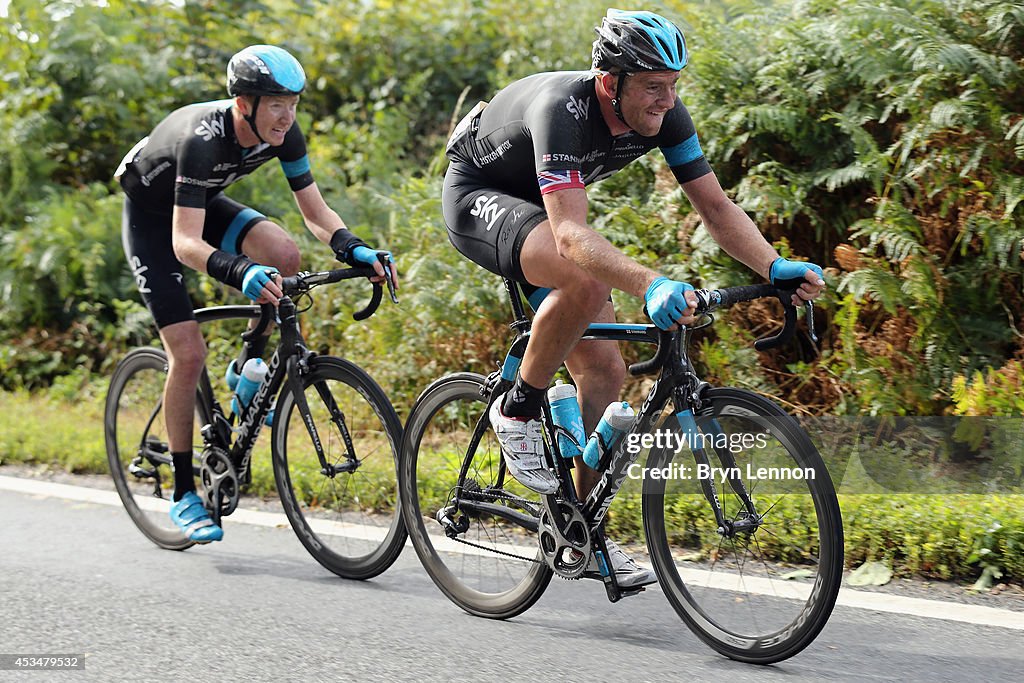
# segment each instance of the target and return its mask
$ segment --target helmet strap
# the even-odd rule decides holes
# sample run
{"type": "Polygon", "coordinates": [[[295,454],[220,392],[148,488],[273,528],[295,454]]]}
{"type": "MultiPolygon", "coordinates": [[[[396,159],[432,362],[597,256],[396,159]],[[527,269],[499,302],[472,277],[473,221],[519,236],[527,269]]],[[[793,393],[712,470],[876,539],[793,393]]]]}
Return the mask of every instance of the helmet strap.
{"type": "Polygon", "coordinates": [[[255,95],[253,101],[251,111],[249,115],[243,115],[243,119],[248,123],[252,131],[259,141],[261,143],[267,144],[266,142],[259,133],[256,123],[256,112],[261,99],[261,95],[255,95]]]}
{"type": "Polygon", "coordinates": [[[616,95],[611,101],[616,116],[624,123],[626,123],[621,110],[621,102],[622,92],[626,75],[626,72],[620,72],[618,75],[618,79],[616,89],[616,95]]]}

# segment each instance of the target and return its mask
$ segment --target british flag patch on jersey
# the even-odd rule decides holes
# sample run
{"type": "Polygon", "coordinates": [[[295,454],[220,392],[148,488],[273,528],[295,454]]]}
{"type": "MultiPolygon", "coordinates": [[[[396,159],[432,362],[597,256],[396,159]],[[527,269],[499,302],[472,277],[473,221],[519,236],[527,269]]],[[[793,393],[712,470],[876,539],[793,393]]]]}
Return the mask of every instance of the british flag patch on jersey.
{"type": "Polygon", "coordinates": [[[541,194],[545,194],[555,191],[574,188],[585,188],[581,172],[577,170],[567,170],[565,171],[539,171],[537,176],[541,194]]]}

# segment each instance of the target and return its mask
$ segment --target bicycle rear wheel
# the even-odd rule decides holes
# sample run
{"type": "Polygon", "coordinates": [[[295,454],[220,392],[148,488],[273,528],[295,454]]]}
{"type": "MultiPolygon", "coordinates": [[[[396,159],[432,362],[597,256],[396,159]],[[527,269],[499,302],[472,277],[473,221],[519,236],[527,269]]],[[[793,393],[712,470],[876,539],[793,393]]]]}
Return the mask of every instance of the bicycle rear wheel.
{"type": "MultiPolygon", "coordinates": [[[[167,372],[167,358],[164,351],[154,348],[138,348],[129,352],[118,364],[113,373],[106,400],[104,420],[106,448],[110,470],[115,486],[128,514],[142,533],[161,548],[183,550],[195,544],[182,534],[169,517],[174,480],[162,408],[163,393],[167,372]]],[[[199,427],[207,422],[208,410],[201,393],[197,390],[195,427],[193,438],[193,451],[198,455],[204,449],[199,427]]]]}
{"type": "Polygon", "coordinates": [[[710,389],[704,394],[705,406],[696,416],[697,434],[683,430],[672,414],[662,423],[661,443],[649,453],[643,492],[643,515],[649,550],[663,589],[678,614],[704,642],[724,656],[751,663],[768,664],[793,656],[810,644],[824,626],[833,609],[841,583],[843,563],[843,533],[839,506],[831,479],[818,452],[798,423],[772,402],[752,392],[735,389],[710,389]],[[700,478],[712,477],[726,521],[727,533],[720,532],[711,506],[701,488],[700,478]],[[695,444],[705,446],[715,470],[698,471],[691,448],[695,444]]]}
{"type": "Polygon", "coordinates": [[[310,361],[310,372],[299,378],[327,462],[336,471],[324,472],[289,381],[285,385],[278,399],[273,429],[272,450],[276,485],[287,516],[300,541],[317,561],[337,575],[352,579],[367,579],[382,573],[397,559],[407,538],[397,488],[397,451],[402,439],[402,426],[388,398],[374,380],[360,368],[343,359],[321,356],[310,361]]]}
{"type": "Polygon", "coordinates": [[[539,496],[504,474],[500,449],[486,418],[487,397],[484,392],[485,378],[473,373],[459,373],[437,380],[420,395],[407,421],[400,468],[400,487],[410,538],[431,580],[455,603],[471,614],[492,618],[510,618],[525,611],[540,598],[553,574],[540,555],[535,526],[541,505],[539,496]],[[535,529],[531,532],[515,519],[527,524],[532,520],[535,529]],[[460,471],[467,472],[460,488],[460,471]],[[451,521],[447,525],[438,520],[445,516],[451,521]]]}

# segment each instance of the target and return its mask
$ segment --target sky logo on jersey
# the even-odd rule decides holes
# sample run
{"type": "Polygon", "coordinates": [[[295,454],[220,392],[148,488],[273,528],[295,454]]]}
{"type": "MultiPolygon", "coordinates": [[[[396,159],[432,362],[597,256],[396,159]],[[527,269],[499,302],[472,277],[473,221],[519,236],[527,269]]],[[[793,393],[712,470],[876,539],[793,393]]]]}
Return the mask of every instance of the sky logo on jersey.
{"type": "Polygon", "coordinates": [[[580,119],[587,120],[589,115],[590,98],[583,98],[577,99],[570,95],[569,100],[566,105],[567,110],[574,115],[575,120],[579,121],[580,119]]]}
{"type": "Polygon", "coordinates": [[[225,133],[224,121],[221,119],[214,119],[209,121],[205,120],[194,130],[195,134],[203,138],[204,141],[210,141],[214,136],[224,137],[225,133]]]}
{"type": "Polygon", "coordinates": [[[585,187],[581,172],[577,170],[568,170],[566,171],[542,171],[538,172],[537,176],[541,194],[567,189],[579,188],[581,189],[585,187]]]}
{"type": "Polygon", "coordinates": [[[490,231],[499,217],[506,211],[506,208],[499,208],[497,201],[498,195],[489,196],[485,195],[481,195],[474,201],[474,208],[469,212],[472,216],[482,218],[487,224],[486,231],[490,231]]]}

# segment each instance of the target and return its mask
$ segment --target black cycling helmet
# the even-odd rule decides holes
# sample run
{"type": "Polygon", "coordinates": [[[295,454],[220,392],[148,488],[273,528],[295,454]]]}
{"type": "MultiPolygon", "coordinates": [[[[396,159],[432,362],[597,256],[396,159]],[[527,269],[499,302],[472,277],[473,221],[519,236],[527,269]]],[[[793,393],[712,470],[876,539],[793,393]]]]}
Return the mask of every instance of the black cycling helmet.
{"type": "Polygon", "coordinates": [[[230,96],[245,95],[266,96],[281,95],[296,95],[301,93],[305,86],[305,74],[299,62],[287,51],[279,47],[268,45],[253,45],[243,49],[232,57],[227,66],[227,88],[230,96]]]}
{"type": "Polygon", "coordinates": [[[268,45],[253,45],[243,49],[232,57],[227,66],[227,89],[230,96],[250,95],[254,97],[251,113],[243,117],[261,143],[266,142],[259,133],[256,123],[256,112],[262,96],[299,95],[305,88],[305,74],[299,62],[287,51],[279,47],[268,45]]]}
{"type": "Polygon", "coordinates": [[[600,27],[595,28],[598,38],[593,42],[592,60],[594,69],[616,73],[631,73],[647,71],[680,71],[688,64],[684,35],[674,24],[661,16],[648,11],[628,11],[609,9],[600,27]]]}

